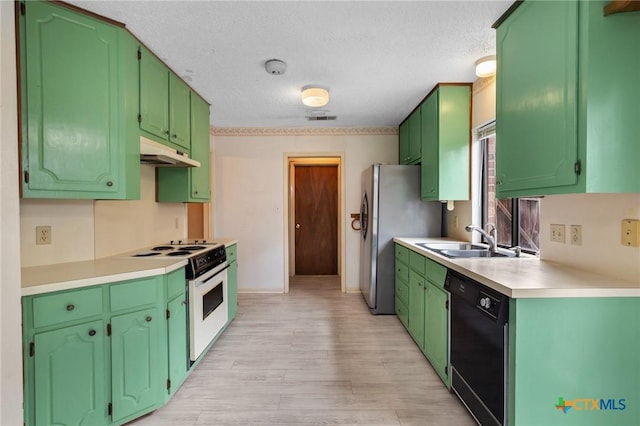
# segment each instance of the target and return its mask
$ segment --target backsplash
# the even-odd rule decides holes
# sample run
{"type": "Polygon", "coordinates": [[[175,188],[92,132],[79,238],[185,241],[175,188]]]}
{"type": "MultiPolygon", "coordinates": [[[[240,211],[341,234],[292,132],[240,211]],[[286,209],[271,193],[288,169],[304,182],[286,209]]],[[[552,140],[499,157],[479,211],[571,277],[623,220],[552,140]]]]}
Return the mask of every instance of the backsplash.
{"type": "Polygon", "coordinates": [[[620,228],[622,219],[629,218],[640,219],[640,194],[583,194],[548,196],[541,199],[540,212],[540,251],[542,259],[568,265],[592,272],[640,283],[640,248],[621,245],[620,228]],[[565,244],[550,241],[550,224],[565,224],[565,244]],[[582,245],[571,245],[569,238],[570,225],[582,225],[582,245]]]}
{"type": "Polygon", "coordinates": [[[20,201],[21,243],[21,266],[25,267],[96,259],[113,255],[172,239],[183,238],[186,234],[186,205],[181,203],[155,203],[155,167],[148,165],[141,165],[141,199],[129,201],[101,200],[70,200],[24,199],[20,201]],[[51,226],[51,245],[36,245],[35,226],[51,226]]]}

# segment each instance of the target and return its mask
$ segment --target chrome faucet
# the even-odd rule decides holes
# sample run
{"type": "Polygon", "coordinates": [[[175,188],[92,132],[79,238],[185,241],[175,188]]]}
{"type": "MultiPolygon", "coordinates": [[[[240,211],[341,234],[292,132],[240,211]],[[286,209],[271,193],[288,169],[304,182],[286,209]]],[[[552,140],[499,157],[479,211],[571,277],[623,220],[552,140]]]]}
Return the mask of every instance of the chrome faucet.
{"type": "Polygon", "coordinates": [[[494,224],[490,223],[486,225],[488,232],[478,226],[470,224],[465,227],[466,232],[471,232],[475,231],[479,232],[483,236],[484,236],[487,241],[489,245],[489,250],[492,252],[497,252],[497,230],[494,224]]]}

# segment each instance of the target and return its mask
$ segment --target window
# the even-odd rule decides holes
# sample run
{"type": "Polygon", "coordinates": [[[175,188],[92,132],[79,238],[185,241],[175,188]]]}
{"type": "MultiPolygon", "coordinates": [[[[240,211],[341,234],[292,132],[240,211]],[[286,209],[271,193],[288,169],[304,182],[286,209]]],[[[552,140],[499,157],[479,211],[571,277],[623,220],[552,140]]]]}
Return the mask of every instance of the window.
{"type": "Polygon", "coordinates": [[[533,197],[496,199],[496,185],[495,162],[496,142],[495,121],[479,129],[477,137],[480,142],[481,164],[480,170],[481,176],[481,194],[482,222],[483,228],[488,223],[495,224],[497,230],[498,244],[505,247],[520,246],[523,250],[531,252],[539,252],[539,198],[533,197]]]}

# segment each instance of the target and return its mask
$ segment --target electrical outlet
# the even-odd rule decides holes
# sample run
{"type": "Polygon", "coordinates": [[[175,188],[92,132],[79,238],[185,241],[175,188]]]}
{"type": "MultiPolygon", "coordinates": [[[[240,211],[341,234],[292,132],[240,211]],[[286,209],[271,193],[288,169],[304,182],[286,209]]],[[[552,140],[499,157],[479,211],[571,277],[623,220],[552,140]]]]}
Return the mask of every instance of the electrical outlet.
{"type": "Polygon", "coordinates": [[[51,244],[52,238],[51,230],[51,226],[36,226],[36,244],[39,245],[44,245],[51,244]]]}
{"type": "Polygon", "coordinates": [[[576,245],[581,246],[582,244],[582,229],[581,225],[570,225],[570,241],[572,245],[576,245]]]}
{"type": "Polygon", "coordinates": [[[621,244],[625,246],[638,247],[640,246],[640,220],[636,219],[623,219],[621,225],[621,244]]]}
{"type": "Polygon", "coordinates": [[[551,224],[551,229],[550,238],[552,242],[565,243],[565,225],[563,224],[551,224]]]}

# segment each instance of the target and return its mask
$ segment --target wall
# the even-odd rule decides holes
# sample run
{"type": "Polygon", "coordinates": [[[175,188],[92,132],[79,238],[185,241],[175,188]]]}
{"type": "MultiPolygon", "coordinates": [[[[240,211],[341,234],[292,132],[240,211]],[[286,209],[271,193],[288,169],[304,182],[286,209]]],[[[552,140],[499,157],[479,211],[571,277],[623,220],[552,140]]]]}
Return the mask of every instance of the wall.
{"type": "Polygon", "coordinates": [[[186,235],[186,205],[182,203],[155,203],[155,167],[148,165],[141,165],[141,200],[123,201],[104,200],[95,202],[95,257],[99,258],[113,255],[172,240],[184,239],[186,235]]]}
{"type": "MultiPolygon", "coordinates": [[[[540,212],[540,256],[543,260],[556,262],[603,275],[640,282],[640,248],[623,247],[620,243],[620,221],[625,218],[640,219],[640,194],[576,194],[568,195],[547,196],[541,199],[540,212]],[[552,223],[565,224],[567,234],[571,224],[582,225],[582,246],[554,243],[550,242],[550,227],[552,223]]],[[[454,210],[446,215],[448,237],[464,240],[470,240],[470,236],[463,228],[468,223],[480,223],[479,210],[479,181],[473,178],[472,185],[474,195],[470,201],[457,202],[454,210]],[[458,227],[454,225],[458,217],[458,227]]],[[[495,118],[495,78],[478,80],[474,83],[473,100],[472,128],[476,129],[495,118]]],[[[472,174],[474,178],[479,174],[474,160],[472,174]]],[[[477,159],[477,148],[474,143],[473,158],[477,159]]]]}
{"type": "Polygon", "coordinates": [[[0,425],[23,425],[22,406],[21,319],[20,286],[19,215],[17,129],[17,108],[14,18],[14,2],[0,1],[0,38],[2,42],[0,53],[0,242],[0,343],[0,419],[0,425]]]}
{"type": "Polygon", "coordinates": [[[22,267],[88,260],[110,256],[162,242],[184,238],[186,234],[186,206],[181,203],[155,203],[155,168],[150,165],[141,165],[141,200],[135,200],[30,200],[24,199],[20,201],[21,259],[22,267]],[[52,243],[48,245],[35,245],[35,229],[36,225],[50,225],[52,229],[52,243]]]}
{"type": "Polygon", "coordinates": [[[540,246],[541,258],[577,267],[584,270],[640,283],[640,248],[623,246],[620,242],[620,225],[622,219],[640,219],[640,194],[583,194],[548,196],[541,199],[540,210],[540,246]],[[566,244],[550,242],[550,224],[565,224],[566,244]],[[582,246],[576,246],[569,243],[569,225],[582,225],[582,246]]]}
{"type": "Polygon", "coordinates": [[[215,223],[214,232],[217,237],[231,237],[239,239],[239,290],[282,292],[284,284],[285,242],[285,212],[286,207],[285,186],[286,180],[285,153],[343,154],[345,204],[345,278],[347,291],[359,291],[359,233],[350,228],[350,213],[360,211],[360,180],[362,171],[375,162],[397,163],[398,147],[398,134],[331,134],[330,128],[325,135],[321,131],[305,133],[301,128],[301,134],[284,134],[214,135],[215,162],[214,166],[216,187],[214,207],[215,223]]]}

